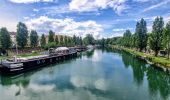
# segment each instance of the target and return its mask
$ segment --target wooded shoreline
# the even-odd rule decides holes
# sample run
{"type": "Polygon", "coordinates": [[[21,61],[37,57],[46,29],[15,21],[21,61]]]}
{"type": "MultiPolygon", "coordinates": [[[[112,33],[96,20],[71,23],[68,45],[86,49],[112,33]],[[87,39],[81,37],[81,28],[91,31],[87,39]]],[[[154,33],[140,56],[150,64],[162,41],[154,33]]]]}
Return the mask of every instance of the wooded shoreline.
{"type": "Polygon", "coordinates": [[[115,49],[122,50],[129,53],[134,56],[147,62],[148,64],[155,65],[155,67],[161,68],[162,70],[169,73],[170,71],[170,60],[169,60],[166,58],[160,57],[156,57],[153,55],[148,54],[134,50],[124,47],[120,46],[114,46],[116,45],[112,46],[111,47],[115,49]]]}

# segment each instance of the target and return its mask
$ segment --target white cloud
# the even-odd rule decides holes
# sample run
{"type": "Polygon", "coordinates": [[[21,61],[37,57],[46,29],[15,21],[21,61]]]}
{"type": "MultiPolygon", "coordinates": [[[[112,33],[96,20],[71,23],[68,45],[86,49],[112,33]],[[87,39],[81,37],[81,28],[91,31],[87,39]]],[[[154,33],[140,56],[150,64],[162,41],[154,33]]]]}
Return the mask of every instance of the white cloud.
{"type": "Polygon", "coordinates": [[[143,12],[150,11],[151,10],[159,7],[167,4],[170,2],[170,0],[166,0],[162,2],[160,2],[147,8],[143,10],[143,12]]]}
{"type": "Polygon", "coordinates": [[[151,0],[134,0],[132,1],[139,2],[147,2],[151,0]]]}
{"type": "Polygon", "coordinates": [[[114,32],[123,31],[126,29],[121,28],[119,29],[115,29],[111,30],[114,32]]]}
{"type": "Polygon", "coordinates": [[[123,36],[123,35],[126,30],[130,30],[133,34],[134,30],[134,28],[126,27],[128,28],[115,28],[111,31],[113,32],[111,37],[123,36]]]}
{"type": "Polygon", "coordinates": [[[14,3],[29,3],[42,2],[53,2],[55,0],[8,0],[14,3]]]}
{"type": "Polygon", "coordinates": [[[112,8],[116,13],[120,15],[122,12],[128,8],[126,4],[124,3],[128,0],[72,0],[69,4],[69,9],[74,11],[85,12],[92,11],[96,11],[100,9],[112,8]]]}
{"type": "Polygon", "coordinates": [[[45,33],[47,34],[49,30],[52,30],[58,34],[66,34],[71,36],[75,34],[76,35],[84,37],[87,34],[91,34],[96,38],[101,38],[101,34],[100,34],[103,30],[102,25],[99,24],[94,21],[91,20],[78,22],[73,20],[74,19],[69,18],[61,19],[56,19],[50,18],[46,16],[41,16],[41,17],[33,19],[27,20],[26,23],[29,29],[34,29],[41,33],[45,33]]]}
{"type": "Polygon", "coordinates": [[[36,9],[33,9],[34,12],[38,12],[40,10],[36,9]]]}

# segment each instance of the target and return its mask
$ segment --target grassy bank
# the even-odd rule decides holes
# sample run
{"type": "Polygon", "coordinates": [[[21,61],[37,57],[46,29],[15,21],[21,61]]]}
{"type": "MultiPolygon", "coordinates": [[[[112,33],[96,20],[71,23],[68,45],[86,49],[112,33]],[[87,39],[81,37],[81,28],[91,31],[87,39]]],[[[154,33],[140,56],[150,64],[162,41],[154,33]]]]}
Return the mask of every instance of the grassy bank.
{"type": "Polygon", "coordinates": [[[114,46],[112,47],[115,48],[123,50],[130,53],[135,56],[142,59],[146,60],[148,63],[153,64],[159,67],[163,68],[170,69],[170,60],[166,58],[162,57],[155,57],[154,55],[148,54],[142,52],[138,52],[138,51],[127,48],[114,46]]]}
{"type": "MultiPolygon", "coordinates": [[[[34,53],[26,53],[18,54],[17,57],[22,57],[26,58],[34,56],[39,56],[41,54],[37,52],[32,52],[34,53]]],[[[15,55],[12,55],[8,56],[0,56],[0,59],[3,59],[1,60],[13,57],[15,55]]]]}
{"type": "Polygon", "coordinates": [[[39,53],[35,52],[33,53],[25,53],[17,55],[19,57],[28,57],[41,55],[39,53]]]}

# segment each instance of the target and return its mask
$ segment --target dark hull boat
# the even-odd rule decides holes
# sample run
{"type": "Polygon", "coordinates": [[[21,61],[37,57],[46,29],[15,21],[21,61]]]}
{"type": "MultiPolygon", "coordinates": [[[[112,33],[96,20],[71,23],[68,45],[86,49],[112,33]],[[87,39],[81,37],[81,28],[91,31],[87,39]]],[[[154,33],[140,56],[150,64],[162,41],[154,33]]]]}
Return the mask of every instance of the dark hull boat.
{"type": "Polygon", "coordinates": [[[11,75],[16,74],[18,74],[31,70],[41,67],[52,64],[65,60],[70,59],[77,56],[77,51],[71,52],[68,51],[67,53],[58,53],[60,54],[56,53],[55,55],[55,53],[44,56],[34,58],[20,61],[9,61],[7,60],[2,62],[2,67],[1,65],[0,69],[1,74],[11,75]]]}

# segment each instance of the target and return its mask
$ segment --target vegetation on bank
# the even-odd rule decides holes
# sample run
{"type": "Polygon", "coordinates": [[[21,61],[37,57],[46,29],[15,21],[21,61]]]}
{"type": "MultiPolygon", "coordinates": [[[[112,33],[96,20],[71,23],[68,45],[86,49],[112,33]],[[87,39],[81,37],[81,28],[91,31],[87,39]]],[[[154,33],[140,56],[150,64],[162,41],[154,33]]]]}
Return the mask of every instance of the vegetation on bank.
{"type": "Polygon", "coordinates": [[[33,52],[31,53],[25,53],[17,55],[19,57],[28,57],[37,56],[41,54],[37,52],[33,52]]]}
{"type": "Polygon", "coordinates": [[[127,52],[131,53],[131,54],[143,59],[151,63],[152,64],[159,66],[161,66],[165,67],[170,68],[170,60],[166,58],[162,57],[157,57],[153,55],[144,53],[142,52],[137,51],[132,49],[121,47],[112,46],[114,47],[112,48],[118,48],[127,52]]]}
{"type": "Polygon", "coordinates": [[[170,21],[165,24],[167,25],[165,25],[162,17],[156,17],[154,21],[153,20],[152,31],[148,33],[147,28],[147,23],[143,18],[139,21],[136,23],[136,27],[135,32],[133,35],[130,30],[126,30],[123,35],[123,37],[116,37],[105,40],[107,41],[107,44],[115,45],[128,52],[129,52],[146,60],[149,62],[162,67],[163,66],[169,68],[170,68],[170,62],[169,58],[170,50],[170,21]]]}
{"type": "Polygon", "coordinates": [[[138,23],[137,21],[136,28],[134,34],[131,33],[130,30],[126,30],[123,35],[123,37],[116,37],[105,40],[109,42],[106,43],[113,45],[117,45],[132,49],[133,49],[140,52],[144,52],[150,54],[154,54],[154,56],[160,56],[160,55],[168,58],[169,60],[170,48],[170,21],[165,24],[167,25],[165,25],[162,17],[156,17],[154,21],[153,20],[152,31],[150,32],[148,32],[147,25],[146,21],[142,18],[138,23]]]}

